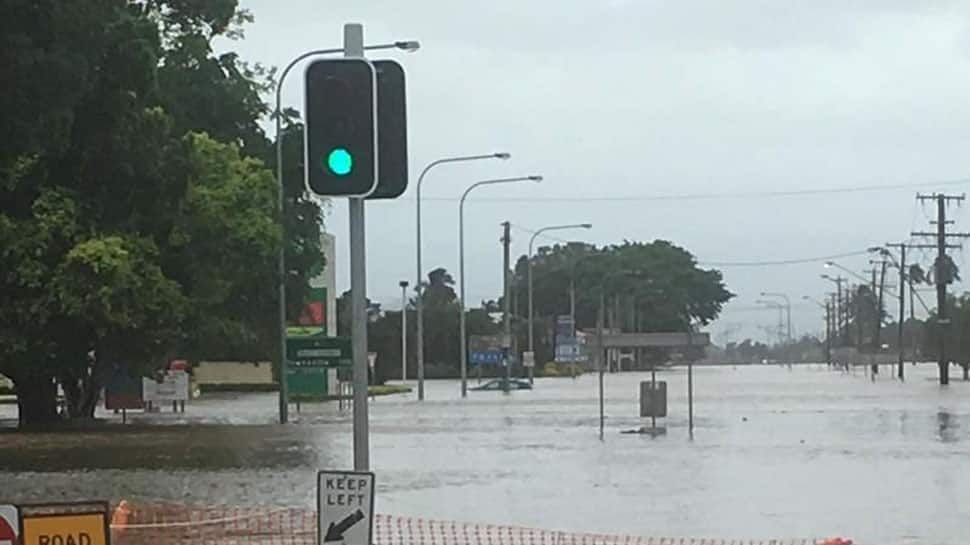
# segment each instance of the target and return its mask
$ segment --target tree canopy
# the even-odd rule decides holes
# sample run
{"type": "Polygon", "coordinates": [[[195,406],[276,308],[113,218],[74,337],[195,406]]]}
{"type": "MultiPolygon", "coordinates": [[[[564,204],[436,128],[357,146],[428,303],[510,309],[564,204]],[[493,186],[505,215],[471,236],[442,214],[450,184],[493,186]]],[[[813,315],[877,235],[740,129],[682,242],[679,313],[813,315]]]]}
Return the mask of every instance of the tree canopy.
{"type": "Polygon", "coordinates": [[[56,419],[54,379],[64,387],[70,416],[91,416],[105,366],[122,365],[139,374],[176,356],[193,359],[211,356],[265,357],[275,352],[276,255],[282,243],[286,253],[289,314],[298,314],[309,278],[324,267],[318,238],[322,222],[318,204],[305,196],[297,158],[302,127],[287,122],[283,150],[290,159],[285,176],[284,225],[277,212],[272,147],[258,123],[270,112],[261,94],[272,85],[272,71],[242,63],[234,53],[213,54],[212,39],[237,36],[249,16],[232,0],[189,2],[170,0],[63,2],[56,0],[0,0],[0,80],[11,83],[0,97],[0,255],[5,267],[0,280],[0,371],[15,381],[22,424],[56,419]]]}

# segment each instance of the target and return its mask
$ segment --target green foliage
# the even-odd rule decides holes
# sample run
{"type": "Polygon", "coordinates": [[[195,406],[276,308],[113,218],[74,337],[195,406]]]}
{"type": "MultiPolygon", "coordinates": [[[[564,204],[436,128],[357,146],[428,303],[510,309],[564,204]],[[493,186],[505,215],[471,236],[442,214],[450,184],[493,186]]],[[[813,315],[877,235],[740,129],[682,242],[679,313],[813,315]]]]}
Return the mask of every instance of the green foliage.
{"type": "MultiPolygon", "coordinates": [[[[689,323],[706,325],[716,318],[724,305],[733,295],[725,288],[720,271],[699,269],[693,256],[683,249],[664,240],[649,243],[631,242],[599,248],[585,243],[571,243],[538,248],[532,259],[533,291],[537,361],[552,360],[553,327],[556,315],[570,314],[569,294],[571,284],[575,287],[577,328],[596,328],[601,294],[609,308],[605,325],[619,327],[627,331],[684,331],[689,323]]],[[[515,266],[513,292],[523,308],[528,304],[528,257],[521,256],[515,266]]],[[[525,347],[527,326],[520,333],[520,344],[525,347]]]]}
{"type": "Polygon", "coordinates": [[[276,253],[285,240],[289,313],[298,314],[310,278],[324,267],[318,238],[322,223],[319,205],[305,196],[297,173],[300,127],[288,124],[284,148],[289,164],[285,178],[284,226],[276,209],[277,185],[271,170],[273,151],[258,122],[270,111],[260,95],[272,86],[272,71],[244,64],[234,54],[212,55],[212,39],[238,36],[249,15],[232,0],[93,0],[85,3],[50,0],[0,0],[0,81],[13,82],[0,96],[0,255],[5,267],[0,277],[0,371],[17,382],[22,423],[53,416],[54,377],[64,386],[72,416],[91,416],[105,365],[126,365],[139,372],[176,356],[192,358],[237,356],[260,359],[276,352],[276,253]]]}

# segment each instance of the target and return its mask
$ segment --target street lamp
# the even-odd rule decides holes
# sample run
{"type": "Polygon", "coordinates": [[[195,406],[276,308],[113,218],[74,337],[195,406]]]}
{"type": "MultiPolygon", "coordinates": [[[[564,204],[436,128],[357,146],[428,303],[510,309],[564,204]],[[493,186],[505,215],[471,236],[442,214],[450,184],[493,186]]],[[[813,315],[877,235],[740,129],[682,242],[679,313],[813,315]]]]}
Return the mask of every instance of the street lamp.
{"type": "MultiPolygon", "coordinates": [[[[842,299],[842,284],[846,279],[840,276],[835,276],[835,277],[822,273],[821,278],[828,280],[836,284],[837,289],[836,293],[835,312],[835,324],[836,338],[840,339],[848,336],[843,329],[843,308],[844,310],[842,299]]],[[[846,319],[846,329],[848,326],[848,320],[846,319]]],[[[846,318],[847,318],[848,313],[846,310],[846,318]]],[[[830,267],[827,263],[826,267],[830,267]]]]}
{"type": "Polygon", "coordinates": [[[539,175],[532,175],[528,176],[485,180],[474,183],[465,190],[460,199],[459,208],[459,272],[460,294],[459,298],[460,310],[460,349],[461,393],[462,398],[467,397],[467,351],[465,305],[464,243],[464,203],[469,193],[476,188],[487,185],[532,181],[537,183],[542,181],[543,177],[539,175]]]}
{"type": "Polygon", "coordinates": [[[833,261],[828,261],[823,265],[827,268],[837,268],[845,272],[854,276],[865,284],[869,284],[870,280],[860,274],[837,263],[833,261]]]}
{"type": "Polygon", "coordinates": [[[830,366],[832,362],[831,357],[832,335],[831,313],[829,303],[823,303],[813,297],[805,295],[801,299],[814,303],[824,310],[825,314],[825,345],[827,362],[830,366]]]}
{"type": "Polygon", "coordinates": [[[409,282],[405,280],[403,280],[398,283],[401,288],[402,297],[401,326],[402,332],[401,336],[402,350],[402,382],[407,381],[407,296],[406,292],[409,282]]]}
{"type": "Polygon", "coordinates": [[[416,257],[417,271],[415,289],[417,295],[416,302],[416,310],[417,328],[416,333],[417,341],[416,352],[418,383],[418,401],[424,400],[424,355],[423,314],[423,296],[422,292],[424,286],[422,264],[421,195],[422,183],[426,174],[434,167],[443,164],[490,159],[496,159],[507,160],[511,157],[509,153],[502,152],[497,153],[451,157],[439,159],[431,162],[424,168],[419,176],[416,188],[416,257]]]}
{"type": "MultiPolygon", "coordinates": [[[[284,236],[277,253],[278,324],[279,344],[279,419],[282,424],[288,423],[288,389],[286,381],[287,362],[286,357],[286,335],[285,266],[284,248],[285,244],[285,227],[284,236]]],[[[277,206],[281,228],[285,225],[283,221],[284,207],[284,196],[281,130],[282,113],[281,108],[281,95],[282,87],[289,72],[295,65],[309,57],[340,54],[345,52],[343,47],[308,51],[294,58],[282,71],[275,90],[275,108],[274,112],[275,122],[276,154],[277,206]]],[[[417,51],[420,47],[419,41],[397,41],[392,43],[364,46],[363,50],[399,49],[408,52],[417,51]]]]}
{"type": "MultiPolygon", "coordinates": [[[[533,267],[532,263],[533,245],[536,238],[543,232],[555,230],[578,229],[591,229],[593,224],[587,223],[573,224],[549,226],[540,229],[534,232],[529,242],[527,266],[528,266],[528,341],[529,351],[534,354],[534,331],[533,316],[534,312],[533,307],[533,276],[532,271],[533,267]]],[[[529,369],[529,375],[530,385],[534,381],[534,370],[531,366],[529,369]]]]}

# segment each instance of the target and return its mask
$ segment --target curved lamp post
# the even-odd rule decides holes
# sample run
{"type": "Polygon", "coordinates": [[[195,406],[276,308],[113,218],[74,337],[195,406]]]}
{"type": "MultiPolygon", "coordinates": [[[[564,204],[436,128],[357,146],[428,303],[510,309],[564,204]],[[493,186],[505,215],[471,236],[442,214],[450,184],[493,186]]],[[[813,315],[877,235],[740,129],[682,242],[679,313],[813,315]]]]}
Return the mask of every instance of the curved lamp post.
{"type": "Polygon", "coordinates": [[[463,398],[467,397],[467,350],[465,304],[464,243],[464,203],[469,193],[479,187],[489,185],[529,181],[536,182],[541,182],[544,177],[537,175],[528,176],[485,180],[474,183],[465,190],[461,197],[459,205],[459,273],[460,293],[459,297],[460,311],[460,360],[461,382],[461,394],[463,398]]]}
{"type": "MultiPolygon", "coordinates": [[[[285,266],[284,248],[285,244],[285,229],[284,232],[284,243],[281,243],[277,256],[279,332],[279,421],[284,424],[288,422],[288,390],[286,382],[286,339],[285,266]]],[[[308,51],[298,56],[288,63],[281,73],[275,91],[275,108],[274,112],[275,122],[277,197],[277,209],[282,227],[284,208],[284,188],[282,176],[282,144],[280,135],[282,115],[281,108],[281,91],[286,78],[292,68],[305,59],[316,56],[334,55],[344,53],[344,47],[308,51]]],[[[364,50],[398,49],[410,52],[418,51],[420,44],[416,41],[398,41],[393,43],[365,46],[364,50]]]]}
{"type": "MultiPolygon", "coordinates": [[[[535,231],[530,239],[528,249],[528,343],[529,351],[534,353],[534,323],[533,274],[532,255],[533,257],[533,246],[536,238],[544,232],[556,230],[579,229],[591,229],[593,224],[587,223],[580,224],[572,224],[548,226],[535,231]]],[[[529,367],[529,377],[530,385],[534,381],[534,369],[529,367]]]]}
{"type": "Polygon", "coordinates": [[[415,288],[417,297],[416,302],[416,334],[417,338],[416,351],[418,382],[418,401],[424,400],[424,364],[423,301],[422,292],[424,286],[422,264],[421,193],[422,183],[426,174],[436,166],[444,164],[490,159],[499,159],[506,160],[511,157],[509,153],[499,152],[488,154],[448,157],[433,161],[424,168],[419,176],[416,187],[416,262],[417,266],[415,288]]]}

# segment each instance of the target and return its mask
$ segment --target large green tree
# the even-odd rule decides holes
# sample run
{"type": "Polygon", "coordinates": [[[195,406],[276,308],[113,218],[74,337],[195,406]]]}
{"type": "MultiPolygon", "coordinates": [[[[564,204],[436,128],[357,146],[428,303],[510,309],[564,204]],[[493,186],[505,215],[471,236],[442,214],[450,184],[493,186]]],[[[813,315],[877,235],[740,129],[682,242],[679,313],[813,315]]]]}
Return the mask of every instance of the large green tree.
{"type": "MultiPolygon", "coordinates": [[[[234,54],[213,54],[212,39],[236,35],[248,17],[232,0],[193,2],[170,0],[62,2],[57,0],[0,0],[0,80],[11,83],[0,96],[0,223],[0,372],[14,379],[23,425],[56,419],[56,382],[63,386],[70,416],[92,416],[102,370],[119,364],[138,374],[177,355],[194,359],[209,356],[265,357],[275,352],[275,255],[283,243],[287,254],[290,315],[298,313],[308,277],[321,270],[319,206],[303,193],[298,162],[291,159],[285,180],[285,232],[276,211],[276,184],[267,164],[272,148],[258,124],[268,111],[260,95],[272,84],[271,72],[242,64],[234,54]]],[[[301,128],[287,119],[284,149],[290,158],[297,152],[301,128]]]]}
{"type": "MultiPolygon", "coordinates": [[[[720,271],[698,267],[695,259],[688,251],[669,242],[660,240],[649,243],[629,242],[597,248],[589,244],[575,243],[540,247],[532,258],[534,319],[533,325],[539,362],[552,359],[555,316],[570,313],[570,292],[574,290],[577,328],[594,328],[597,323],[601,294],[606,306],[605,325],[629,331],[653,332],[660,331],[685,331],[689,324],[706,325],[716,318],[724,305],[733,295],[726,289],[720,271]]],[[[527,316],[529,259],[522,255],[515,265],[513,291],[519,303],[520,315],[527,316]]]]}

